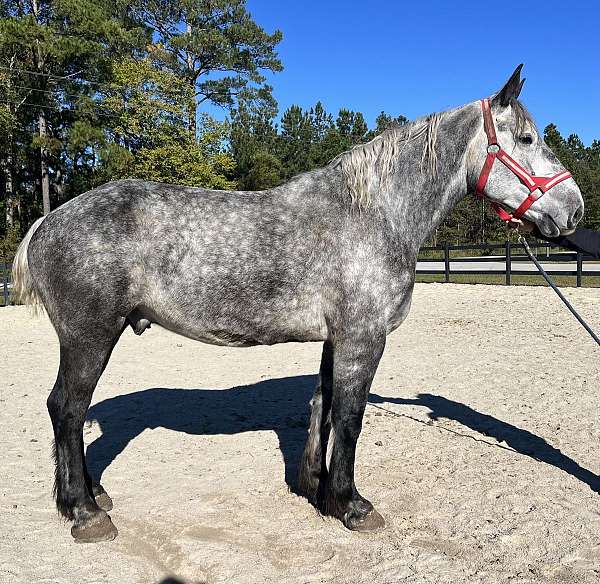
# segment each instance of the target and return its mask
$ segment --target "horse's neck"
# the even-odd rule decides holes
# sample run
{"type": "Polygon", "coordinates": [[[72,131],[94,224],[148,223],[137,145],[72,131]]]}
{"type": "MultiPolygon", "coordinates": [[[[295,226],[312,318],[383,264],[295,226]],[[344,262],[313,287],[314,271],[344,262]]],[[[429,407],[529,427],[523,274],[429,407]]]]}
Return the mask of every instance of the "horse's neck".
{"type": "Polygon", "coordinates": [[[418,140],[408,148],[399,163],[387,201],[390,222],[398,232],[398,237],[404,241],[418,243],[418,247],[428,239],[450,211],[468,193],[467,172],[467,152],[469,145],[481,122],[479,111],[475,104],[471,104],[445,114],[439,128],[436,144],[436,172],[432,173],[425,169],[422,160],[422,140],[418,140]]]}

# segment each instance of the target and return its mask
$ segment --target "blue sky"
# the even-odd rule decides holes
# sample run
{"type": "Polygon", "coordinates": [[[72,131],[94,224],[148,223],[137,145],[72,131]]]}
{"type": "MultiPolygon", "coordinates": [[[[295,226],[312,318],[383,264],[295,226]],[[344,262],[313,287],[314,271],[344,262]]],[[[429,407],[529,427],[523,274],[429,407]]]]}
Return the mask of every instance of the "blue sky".
{"type": "Polygon", "coordinates": [[[402,114],[410,118],[456,106],[488,95],[500,88],[518,63],[523,62],[526,81],[521,97],[541,128],[553,121],[564,136],[576,132],[587,145],[600,136],[600,2],[591,0],[563,2],[553,0],[513,2],[413,1],[372,0],[360,3],[340,0],[248,0],[247,4],[256,21],[268,31],[279,28],[285,35],[278,52],[286,70],[268,77],[281,111],[293,104],[309,107],[320,99],[328,111],[336,113],[340,106],[362,111],[371,127],[380,110],[396,115],[402,114]]]}

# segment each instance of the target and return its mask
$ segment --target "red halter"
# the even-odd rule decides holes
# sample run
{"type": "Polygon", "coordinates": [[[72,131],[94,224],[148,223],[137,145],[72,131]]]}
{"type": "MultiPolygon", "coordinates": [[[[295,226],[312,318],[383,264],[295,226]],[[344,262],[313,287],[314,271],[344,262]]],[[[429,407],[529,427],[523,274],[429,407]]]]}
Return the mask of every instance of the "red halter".
{"type": "Polygon", "coordinates": [[[498,145],[491,109],[490,98],[481,100],[484,123],[484,128],[488,139],[487,156],[476,186],[475,195],[485,199],[485,188],[495,160],[497,159],[505,165],[512,173],[516,175],[523,184],[529,188],[530,193],[527,197],[512,214],[508,213],[496,202],[490,203],[500,218],[507,222],[513,219],[521,219],[530,206],[551,188],[572,176],[570,172],[565,170],[551,177],[534,176],[522,167],[507,153],[498,145]],[[537,190],[542,192],[538,195],[534,195],[537,190]]]}

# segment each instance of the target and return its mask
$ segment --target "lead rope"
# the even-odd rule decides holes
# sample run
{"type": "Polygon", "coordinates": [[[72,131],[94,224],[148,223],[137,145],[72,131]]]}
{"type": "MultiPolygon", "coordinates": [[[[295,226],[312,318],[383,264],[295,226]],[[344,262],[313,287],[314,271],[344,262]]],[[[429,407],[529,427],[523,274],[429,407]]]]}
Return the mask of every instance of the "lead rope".
{"type": "Polygon", "coordinates": [[[528,256],[538,269],[548,284],[555,292],[573,315],[586,330],[598,345],[600,345],[600,340],[593,330],[591,328],[579,314],[557,287],[552,281],[541,265],[533,254],[526,239],[521,235],[519,235],[519,241],[523,246],[528,256]]]}

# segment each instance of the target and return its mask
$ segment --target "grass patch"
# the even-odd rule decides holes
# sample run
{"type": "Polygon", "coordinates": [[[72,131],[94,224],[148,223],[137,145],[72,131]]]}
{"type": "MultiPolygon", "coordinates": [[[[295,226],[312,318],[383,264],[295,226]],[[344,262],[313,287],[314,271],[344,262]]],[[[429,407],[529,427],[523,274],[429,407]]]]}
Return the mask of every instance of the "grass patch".
{"type": "MultiPolygon", "coordinates": [[[[450,274],[450,283],[469,284],[505,285],[505,275],[472,274],[472,275],[450,274]]],[[[549,286],[542,276],[522,275],[518,275],[512,274],[512,285],[541,286],[549,286]]],[[[552,276],[551,278],[558,287],[576,287],[576,276],[552,276]]],[[[417,274],[416,279],[417,282],[426,283],[445,282],[444,274],[417,274]]],[[[582,287],[600,288],[600,277],[590,276],[582,278],[582,287]]]]}

